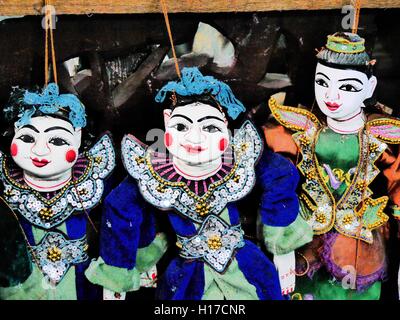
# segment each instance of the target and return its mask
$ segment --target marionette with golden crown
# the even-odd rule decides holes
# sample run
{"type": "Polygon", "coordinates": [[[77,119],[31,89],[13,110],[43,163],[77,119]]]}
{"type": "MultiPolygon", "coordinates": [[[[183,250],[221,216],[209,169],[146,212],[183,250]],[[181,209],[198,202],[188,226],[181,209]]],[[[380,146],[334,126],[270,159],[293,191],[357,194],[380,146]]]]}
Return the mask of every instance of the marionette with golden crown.
{"type": "Polygon", "coordinates": [[[297,292],[307,299],[379,299],[382,281],[386,274],[385,246],[389,214],[395,218],[399,217],[400,198],[398,160],[396,150],[400,140],[400,121],[368,111],[378,81],[373,74],[374,62],[366,52],[364,39],[353,33],[340,32],[329,36],[326,45],[317,55],[318,61],[315,74],[315,100],[323,116],[319,118],[309,110],[281,105],[273,97],[269,101],[269,107],[274,117],[282,126],[266,126],[264,130],[267,142],[275,151],[288,152],[293,155],[303,179],[299,193],[301,205],[300,213],[314,231],[314,240],[297,252],[297,292]]]}

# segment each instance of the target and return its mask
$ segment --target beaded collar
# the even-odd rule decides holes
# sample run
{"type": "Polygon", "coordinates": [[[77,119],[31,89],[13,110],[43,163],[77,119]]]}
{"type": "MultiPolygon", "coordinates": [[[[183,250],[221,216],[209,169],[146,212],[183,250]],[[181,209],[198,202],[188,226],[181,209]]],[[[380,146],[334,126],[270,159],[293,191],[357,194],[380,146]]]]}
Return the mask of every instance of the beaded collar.
{"type": "Polygon", "coordinates": [[[262,151],[262,140],[254,126],[250,121],[246,121],[233,137],[231,143],[233,154],[232,164],[229,164],[229,156],[225,155],[223,159],[223,166],[216,174],[209,178],[198,181],[186,180],[175,171],[171,160],[167,160],[167,156],[156,152],[139,141],[133,135],[126,135],[122,141],[122,159],[125,167],[130,175],[138,181],[139,188],[143,196],[148,202],[162,210],[169,210],[174,209],[181,214],[200,224],[209,214],[218,215],[226,207],[227,203],[239,200],[251,191],[255,183],[255,165],[262,151]]]}
{"type": "Polygon", "coordinates": [[[230,173],[233,167],[232,148],[229,148],[223,155],[221,168],[213,175],[205,179],[199,180],[191,180],[184,177],[176,171],[172,159],[164,153],[153,152],[150,156],[150,162],[151,166],[158,175],[162,178],[170,182],[178,183],[180,182],[185,183],[188,188],[194,193],[199,196],[205,195],[209,189],[210,185],[218,181],[223,179],[226,175],[230,173]]]}
{"type": "Polygon", "coordinates": [[[58,191],[41,193],[28,186],[23,180],[22,171],[15,166],[4,154],[0,153],[1,168],[0,169],[0,177],[4,185],[4,197],[12,209],[16,210],[31,223],[39,228],[50,229],[62,223],[75,211],[81,211],[90,209],[97,205],[101,199],[104,189],[104,184],[103,180],[111,173],[115,166],[115,154],[111,138],[108,134],[104,134],[94,146],[87,152],[82,153],[73,168],[73,177],[68,184],[58,191]]]}
{"type": "Polygon", "coordinates": [[[363,129],[359,130],[358,137],[360,143],[358,163],[349,185],[341,197],[336,200],[324,179],[320,164],[314,149],[320,133],[324,126],[318,121],[317,117],[308,110],[280,105],[271,97],[269,104],[272,114],[279,123],[295,132],[292,136],[302,155],[302,159],[297,166],[299,170],[305,178],[302,187],[301,199],[312,214],[305,217],[307,221],[312,227],[315,234],[323,234],[334,228],[341,234],[371,243],[373,242],[373,230],[387,223],[388,217],[383,211],[389,199],[386,195],[375,199],[372,198],[373,192],[368,187],[380,172],[375,163],[387,147],[387,143],[394,144],[400,144],[400,121],[395,119],[383,118],[368,121],[363,129]]]}

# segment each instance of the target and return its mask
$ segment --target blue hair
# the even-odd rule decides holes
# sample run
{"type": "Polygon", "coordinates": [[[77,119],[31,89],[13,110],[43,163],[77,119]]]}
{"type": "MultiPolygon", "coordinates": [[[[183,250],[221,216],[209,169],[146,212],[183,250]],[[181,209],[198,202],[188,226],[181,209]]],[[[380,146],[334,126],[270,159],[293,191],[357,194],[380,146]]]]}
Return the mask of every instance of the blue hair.
{"type": "Polygon", "coordinates": [[[46,115],[50,115],[63,112],[68,114],[68,118],[74,128],[82,128],[86,126],[86,118],[85,107],[75,95],[71,94],[59,94],[59,89],[58,85],[54,83],[50,83],[43,89],[41,93],[25,91],[19,105],[20,109],[18,115],[19,120],[14,124],[19,127],[30,123],[32,117],[38,111],[46,115]]]}
{"type": "Polygon", "coordinates": [[[160,103],[164,101],[168,92],[174,92],[179,95],[184,96],[201,95],[207,93],[211,94],[217,100],[220,105],[226,109],[229,117],[236,119],[240,113],[246,110],[242,103],[235,97],[230,87],[226,84],[218,80],[211,76],[203,76],[197,67],[186,67],[182,69],[182,77],[180,81],[171,81],[161,88],[155,98],[155,101],[160,103]]]}

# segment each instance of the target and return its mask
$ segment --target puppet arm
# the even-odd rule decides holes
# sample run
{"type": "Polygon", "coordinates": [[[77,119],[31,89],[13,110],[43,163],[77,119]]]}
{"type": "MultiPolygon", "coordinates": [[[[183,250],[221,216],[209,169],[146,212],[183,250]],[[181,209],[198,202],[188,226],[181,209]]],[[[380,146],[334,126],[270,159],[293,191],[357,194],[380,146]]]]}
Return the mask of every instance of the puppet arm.
{"type": "Polygon", "coordinates": [[[284,294],[288,294],[294,290],[295,284],[295,258],[294,250],[311,241],[313,237],[313,233],[311,228],[307,223],[299,214],[299,202],[295,191],[299,180],[299,176],[296,169],[292,163],[282,156],[271,151],[265,151],[262,156],[256,168],[257,172],[258,181],[263,191],[260,205],[259,224],[260,233],[268,251],[274,255],[274,263],[278,270],[282,292],[284,294]]]}
{"type": "Polygon", "coordinates": [[[100,240],[100,257],[96,260],[92,261],[85,273],[86,277],[93,283],[104,287],[104,299],[120,300],[125,298],[126,292],[139,290],[141,274],[151,269],[163,255],[167,248],[167,243],[165,233],[157,232],[154,208],[145,202],[140,193],[136,183],[132,178],[128,177],[105,198],[100,240]]]}

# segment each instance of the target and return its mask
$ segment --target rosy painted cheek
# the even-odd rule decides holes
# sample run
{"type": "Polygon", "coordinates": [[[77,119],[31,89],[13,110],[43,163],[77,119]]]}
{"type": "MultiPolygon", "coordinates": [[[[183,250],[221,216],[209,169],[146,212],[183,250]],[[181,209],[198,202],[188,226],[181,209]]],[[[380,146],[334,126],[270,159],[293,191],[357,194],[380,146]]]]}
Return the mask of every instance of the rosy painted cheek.
{"type": "Polygon", "coordinates": [[[228,145],[228,143],[227,139],[224,138],[220,140],[219,143],[219,150],[221,151],[225,151],[228,145]]]}
{"type": "Polygon", "coordinates": [[[17,144],[13,143],[12,142],[10,149],[11,156],[13,157],[17,156],[18,152],[18,148],[17,144]]]}
{"type": "Polygon", "coordinates": [[[173,141],[172,135],[168,132],[166,132],[164,136],[164,142],[166,146],[166,147],[170,147],[172,145],[173,141]]]}
{"type": "Polygon", "coordinates": [[[67,162],[71,163],[75,161],[76,157],[77,156],[75,151],[74,150],[70,150],[66,152],[66,156],[65,157],[67,162]]]}

